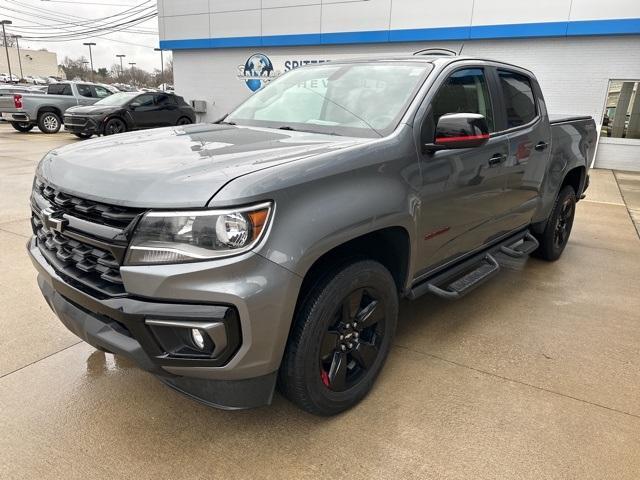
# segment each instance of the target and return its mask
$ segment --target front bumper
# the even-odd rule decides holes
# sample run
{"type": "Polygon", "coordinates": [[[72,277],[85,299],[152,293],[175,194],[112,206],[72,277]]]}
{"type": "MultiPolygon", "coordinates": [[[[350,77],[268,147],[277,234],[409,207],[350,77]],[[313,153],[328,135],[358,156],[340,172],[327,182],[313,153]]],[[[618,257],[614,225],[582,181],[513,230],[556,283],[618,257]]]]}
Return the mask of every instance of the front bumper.
{"type": "Polygon", "coordinates": [[[64,115],[64,122],[65,130],[71,133],[90,134],[97,134],[101,133],[100,121],[97,119],[89,117],[80,117],[69,115],[64,115]]]}
{"type": "MultiPolygon", "coordinates": [[[[208,405],[230,409],[251,408],[271,403],[277,371],[288,332],[292,311],[284,313],[281,307],[276,309],[284,315],[280,318],[268,318],[279,305],[288,311],[288,302],[283,298],[272,298],[273,306],[264,309],[260,294],[256,295],[258,304],[254,306],[241,301],[237,307],[230,302],[217,304],[174,300],[163,298],[161,302],[131,296],[103,299],[96,298],[70,284],[58,275],[39,250],[34,238],[28,244],[29,254],[39,274],[38,282],[45,299],[66,327],[86,342],[131,359],[143,369],[152,373],[169,386],[208,405]],[[239,312],[241,342],[220,365],[212,360],[172,358],[163,351],[146,321],[147,319],[200,320],[228,322],[230,309],[239,312]]],[[[263,259],[267,268],[282,268],[263,259]]],[[[227,332],[234,329],[227,322],[227,332]]],[[[275,295],[273,290],[261,288],[275,295]]]]}

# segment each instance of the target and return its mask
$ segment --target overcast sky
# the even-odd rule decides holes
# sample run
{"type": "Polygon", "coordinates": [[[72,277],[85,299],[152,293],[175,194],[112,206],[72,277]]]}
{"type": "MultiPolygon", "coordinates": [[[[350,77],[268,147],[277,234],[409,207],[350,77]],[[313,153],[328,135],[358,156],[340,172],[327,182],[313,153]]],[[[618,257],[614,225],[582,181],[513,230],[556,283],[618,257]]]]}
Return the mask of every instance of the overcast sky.
{"type": "MultiPolygon", "coordinates": [[[[88,47],[81,45],[86,42],[93,42],[97,44],[93,49],[94,68],[109,67],[120,61],[114,55],[119,54],[126,54],[125,62],[137,62],[136,66],[149,71],[160,67],[160,54],[152,49],[159,46],[157,16],[133,27],[133,29],[154,32],[154,34],[144,34],[128,32],[118,32],[103,36],[62,42],[21,40],[21,47],[37,49],[44,48],[58,54],[58,63],[62,63],[65,56],[76,58],[82,55],[88,57],[88,47]]],[[[47,35],[65,33],[59,27],[62,20],[58,22],[47,18],[52,10],[58,14],[94,19],[102,18],[122,12],[127,9],[143,3],[143,0],[44,0],[0,0],[0,19],[8,19],[13,21],[14,25],[7,25],[7,34],[18,33],[24,36],[44,34],[45,30],[47,35]],[[41,28],[39,31],[20,29],[27,26],[41,28]],[[35,8],[41,9],[39,15],[35,8]],[[11,31],[15,28],[21,31],[11,31]],[[23,8],[22,5],[32,8],[23,8]],[[52,28],[57,23],[58,27],[52,28]],[[52,26],[48,29],[45,25],[52,26]]],[[[165,52],[165,63],[170,57],[170,52],[165,52]]],[[[156,5],[154,1],[148,3],[147,6],[156,5]]],[[[70,21],[79,21],[75,18],[68,17],[70,21]]]]}

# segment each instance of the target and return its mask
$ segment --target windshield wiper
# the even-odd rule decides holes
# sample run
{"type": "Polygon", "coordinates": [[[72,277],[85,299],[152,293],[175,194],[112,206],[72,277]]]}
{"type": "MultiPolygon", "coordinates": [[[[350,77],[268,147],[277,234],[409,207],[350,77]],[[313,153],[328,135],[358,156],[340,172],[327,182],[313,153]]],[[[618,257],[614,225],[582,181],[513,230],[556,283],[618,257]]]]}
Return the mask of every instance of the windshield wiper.
{"type": "Polygon", "coordinates": [[[277,128],[281,130],[294,131],[298,131],[298,130],[290,126],[284,125],[286,126],[281,126],[277,128]]]}

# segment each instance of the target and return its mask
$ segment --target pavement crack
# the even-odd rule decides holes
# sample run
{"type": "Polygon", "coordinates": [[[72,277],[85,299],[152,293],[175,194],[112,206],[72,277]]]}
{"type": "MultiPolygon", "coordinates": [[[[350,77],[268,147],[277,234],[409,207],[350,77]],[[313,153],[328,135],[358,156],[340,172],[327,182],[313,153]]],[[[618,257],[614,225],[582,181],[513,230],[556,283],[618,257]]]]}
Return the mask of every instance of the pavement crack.
{"type": "Polygon", "coordinates": [[[12,235],[27,239],[31,237],[30,236],[17,233],[0,227],[0,231],[4,233],[12,234],[12,235]]]}
{"type": "Polygon", "coordinates": [[[78,341],[59,350],[55,352],[49,354],[32,362],[31,362],[3,375],[0,375],[0,380],[6,377],[22,370],[37,363],[64,351],[77,345],[84,342],[78,341]]]}
{"type": "Polygon", "coordinates": [[[577,397],[546,388],[508,377],[471,366],[433,354],[417,350],[413,348],[397,344],[393,346],[399,348],[421,355],[433,358],[452,365],[467,369],[489,376],[538,390],[600,408],[613,412],[640,419],[640,415],[628,412],[601,404],[577,397]]]}

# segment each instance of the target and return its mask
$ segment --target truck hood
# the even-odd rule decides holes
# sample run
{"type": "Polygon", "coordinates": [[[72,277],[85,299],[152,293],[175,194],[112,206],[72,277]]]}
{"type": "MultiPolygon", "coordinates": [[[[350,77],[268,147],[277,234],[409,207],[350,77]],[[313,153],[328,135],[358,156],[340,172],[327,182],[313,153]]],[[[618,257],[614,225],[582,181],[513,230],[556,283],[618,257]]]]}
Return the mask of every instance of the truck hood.
{"type": "Polygon", "coordinates": [[[367,139],[250,127],[214,124],[199,124],[190,126],[166,128],[116,135],[69,145],[49,152],[38,165],[37,174],[41,179],[56,188],[72,195],[109,204],[146,208],[169,208],[202,207],[227,183],[238,177],[285,163],[371,141],[367,139]]]}

